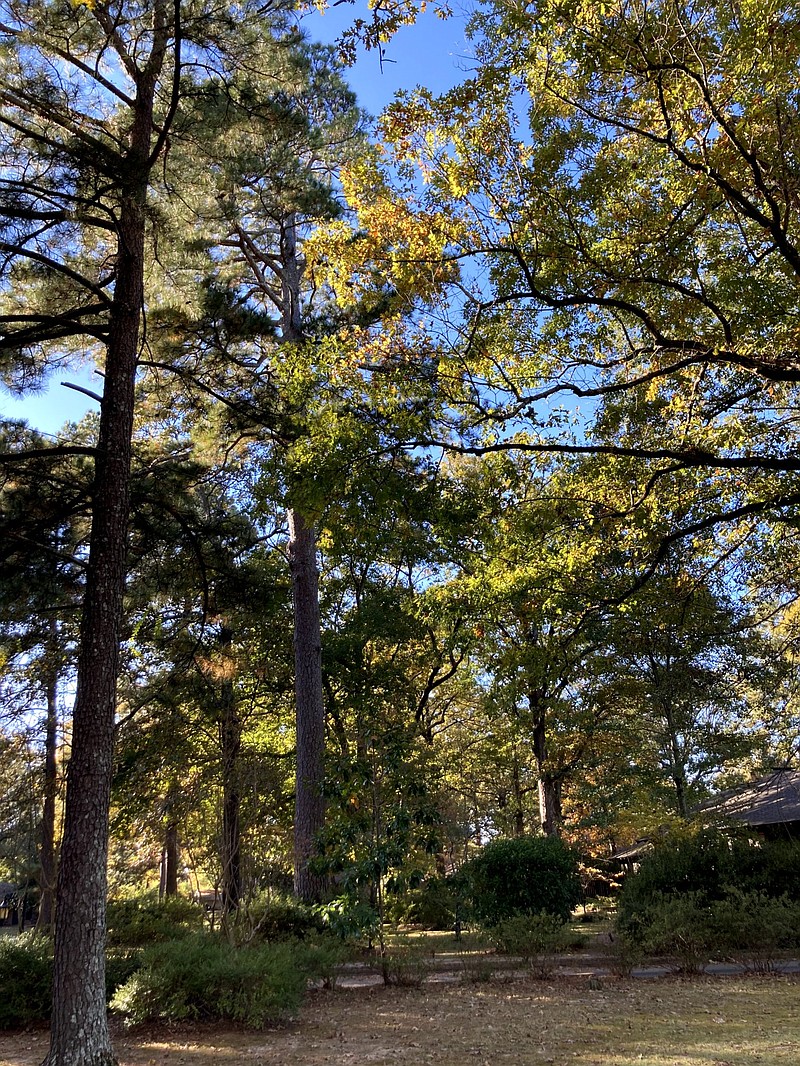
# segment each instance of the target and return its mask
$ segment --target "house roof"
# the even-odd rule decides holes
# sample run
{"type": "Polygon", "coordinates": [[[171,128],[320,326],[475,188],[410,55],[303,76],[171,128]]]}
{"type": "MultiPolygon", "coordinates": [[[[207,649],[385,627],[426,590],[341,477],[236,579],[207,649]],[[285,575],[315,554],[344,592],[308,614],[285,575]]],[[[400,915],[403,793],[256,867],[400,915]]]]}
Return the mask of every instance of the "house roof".
{"type": "Polygon", "coordinates": [[[711,814],[754,826],[764,826],[800,822],[800,770],[780,768],[761,778],[745,785],[722,793],[697,808],[698,813],[711,814]]]}

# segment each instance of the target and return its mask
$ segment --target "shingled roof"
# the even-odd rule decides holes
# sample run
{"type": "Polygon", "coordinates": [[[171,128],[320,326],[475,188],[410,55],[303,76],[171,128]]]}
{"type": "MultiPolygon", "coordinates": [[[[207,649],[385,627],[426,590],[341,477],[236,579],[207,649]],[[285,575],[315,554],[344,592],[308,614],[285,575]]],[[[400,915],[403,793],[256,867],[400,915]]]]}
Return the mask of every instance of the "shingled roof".
{"type": "Polygon", "coordinates": [[[800,822],[800,770],[780,768],[757,780],[722,793],[697,808],[698,813],[709,814],[755,826],[766,826],[800,822]]]}

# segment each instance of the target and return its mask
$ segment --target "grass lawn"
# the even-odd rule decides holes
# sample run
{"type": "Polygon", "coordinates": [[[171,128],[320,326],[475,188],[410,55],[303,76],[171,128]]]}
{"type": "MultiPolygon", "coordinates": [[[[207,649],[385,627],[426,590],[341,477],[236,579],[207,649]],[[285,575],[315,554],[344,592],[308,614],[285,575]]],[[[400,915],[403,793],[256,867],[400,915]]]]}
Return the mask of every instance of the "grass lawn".
{"type": "MultiPolygon", "coordinates": [[[[796,1066],[800,1061],[800,982],[792,977],[640,981],[605,980],[592,991],[585,981],[539,982],[532,980],[476,985],[430,985],[417,990],[375,988],[314,993],[296,1023],[283,1029],[261,1033],[205,1024],[116,1032],[115,1045],[122,1066],[205,1066],[246,1063],[255,1066],[383,1066],[434,1063],[438,1066],[530,1066],[546,1063],[586,1066],[796,1066]]],[[[0,1066],[35,1066],[43,1060],[47,1045],[46,1029],[0,1035],[0,1066]]]]}

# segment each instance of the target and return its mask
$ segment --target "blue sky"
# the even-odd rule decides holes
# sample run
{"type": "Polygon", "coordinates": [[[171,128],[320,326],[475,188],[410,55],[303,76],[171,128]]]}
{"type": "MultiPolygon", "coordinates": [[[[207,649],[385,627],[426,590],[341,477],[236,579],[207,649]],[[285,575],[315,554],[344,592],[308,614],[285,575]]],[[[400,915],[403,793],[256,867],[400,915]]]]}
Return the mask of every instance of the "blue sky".
{"type": "MultiPolygon", "coordinates": [[[[464,36],[465,18],[460,16],[447,20],[438,19],[430,10],[422,14],[415,25],[402,28],[386,45],[382,64],[376,51],[361,53],[348,78],[358,96],[360,105],[372,115],[377,115],[391,100],[397,91],[423,85],[435,92],[443,92],[463,79],[469,67],[469,45],[464,36]]],[[[0,416],[24,419],[31,425],[46,433],[55,434],[66,421],[80,419],[87,410],[98,408],[98,404],[79,392],[61,386],[62,380],[78,384],[97,392],[102,390],[102,382],[89,371],[61,371],[54,374],[46,391],[15,399],[0,384],[0,416]]],[[[365,0],[357,0],[354,4],[342,3],[322,14],[313,11],[302,21],[311,38],[331,43],[358,17],[369,17],[365,0]]]]}

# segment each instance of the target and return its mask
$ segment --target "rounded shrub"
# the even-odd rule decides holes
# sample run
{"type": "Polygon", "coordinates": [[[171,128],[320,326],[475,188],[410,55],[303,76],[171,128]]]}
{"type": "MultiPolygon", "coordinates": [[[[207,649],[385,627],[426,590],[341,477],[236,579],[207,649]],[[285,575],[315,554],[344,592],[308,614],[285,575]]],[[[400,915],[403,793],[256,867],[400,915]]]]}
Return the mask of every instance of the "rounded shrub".
{"type": "Polygon", "coordinates": [[[414,924],[437,930],[452,928],[455,920],[458,902],[452,885],[445,878],[432,876],[428,878],[418,887],[410,890],[393,900],[387,910],[387,916],[390,921],[403,924],[414,924]]]}
{"type": "Polygon", "coordinates": [[[565,923],[581,897],[576,856],[560,839],[553,837],[522,837],[513,839],[492,841],[462,869],[476,918],[487,925],[494,925],[518,914],[546,914],[555,916],[565,923]]]}

